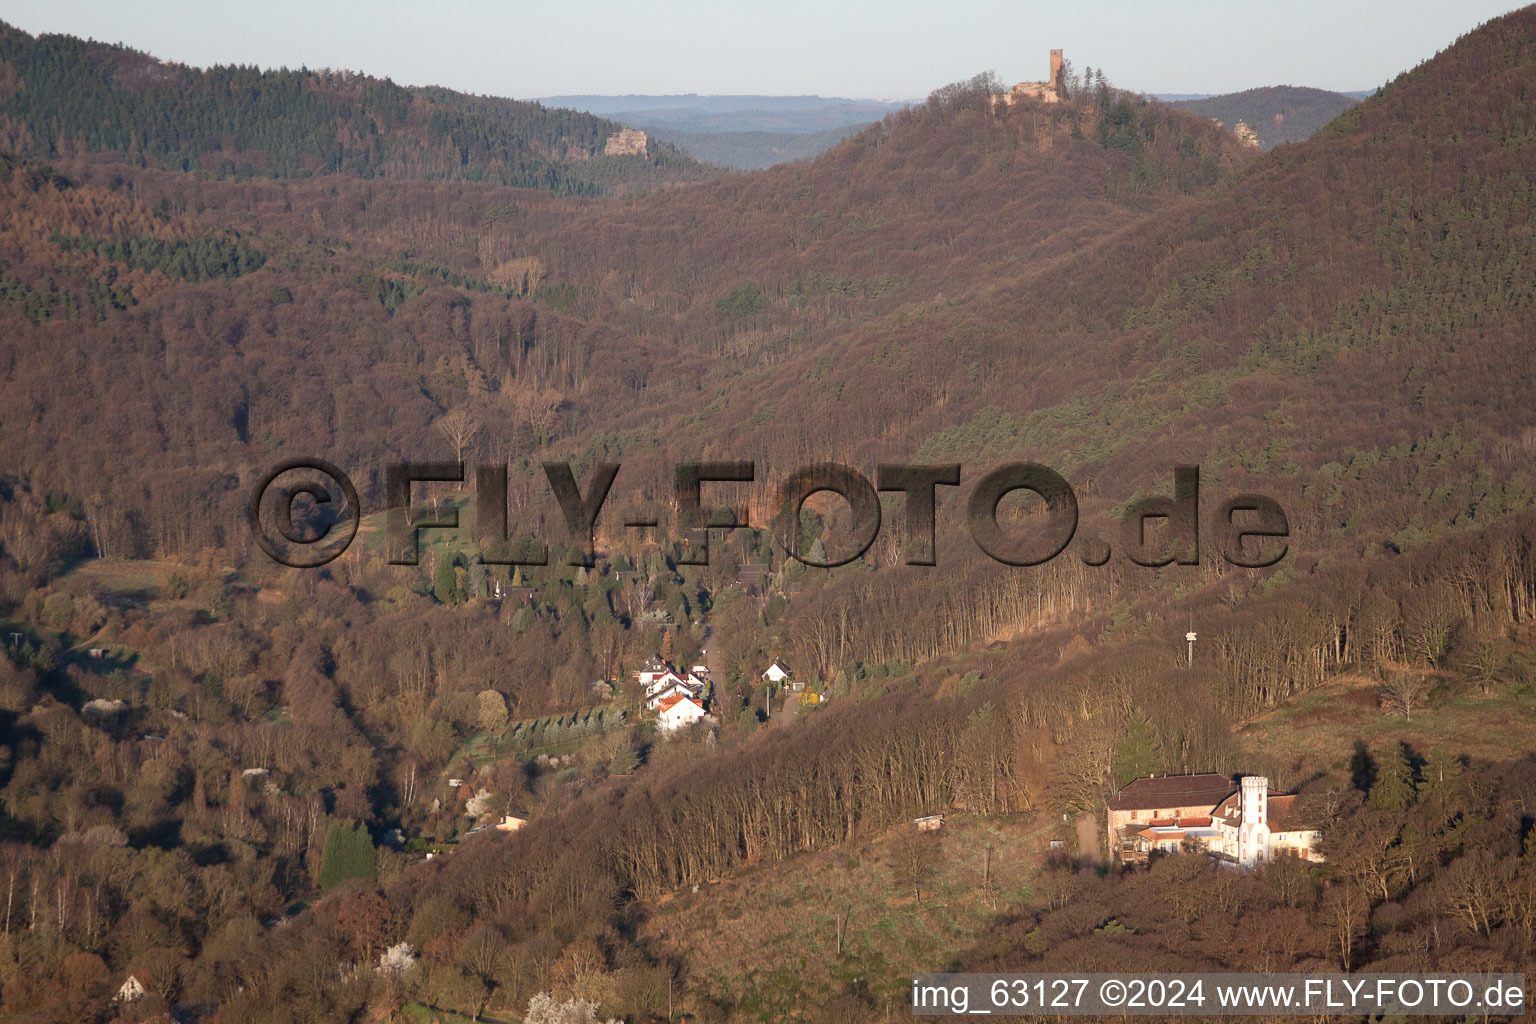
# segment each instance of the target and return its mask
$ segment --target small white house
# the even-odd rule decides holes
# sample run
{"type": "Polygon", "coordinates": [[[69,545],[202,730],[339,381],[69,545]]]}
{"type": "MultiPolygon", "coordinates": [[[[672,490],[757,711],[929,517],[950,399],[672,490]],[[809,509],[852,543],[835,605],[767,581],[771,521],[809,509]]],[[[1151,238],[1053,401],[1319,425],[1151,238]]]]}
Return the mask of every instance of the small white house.
{"type": "Polygon", "coordinates": [[[773,684],[777,684],[790,677],[790,673],[786,666],[776,658],[762,674],[762,678],[773,684]]]}
{"type": "Polygon", "coordinates": [[[702,705],[692,698],[681,694],[675,694],[665,699],[660,705],[657,723],[658,730],[669,732],[695,723],[706,717],[706,712],[702,705]]]}
{"type": "Polygon", "coordinates": [[[129,974],[122,984],[114,997],[113,1002],[131,1002],[144,997],[147,993],[147,989],[135,974],[129,974]]]}
{"type": "Polygon", "coordinates": [[[528,819],[524,816],[514,813],[507,813],[495,826],[496,830],[507,832],[512,832],[516,831],[525,825],[528,819]]]}
{"type": "Polygon", "coordinates": [[[656,679],[666,674],[675,674],[669,666],[659,658],[653,656],[646,661],[636,673],[636,677],[641,687],[649,689],[656,679]]]}

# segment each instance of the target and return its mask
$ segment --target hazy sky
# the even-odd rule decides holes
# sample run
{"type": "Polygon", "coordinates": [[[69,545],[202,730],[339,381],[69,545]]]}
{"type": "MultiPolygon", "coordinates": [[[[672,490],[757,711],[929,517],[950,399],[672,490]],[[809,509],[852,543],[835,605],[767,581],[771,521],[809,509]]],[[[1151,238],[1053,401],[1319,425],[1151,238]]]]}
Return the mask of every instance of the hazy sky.
{"type": "Polygon", "coordinates": [[[439,4],[349,0],[266,0],[237,3],[181,0],[5,0],[0,18],[31,32],[63,32],[129,45],[165,59],[201,66],[219,63],[349,68],[412,84],[438,84],[473,92],[522,97],[578,93],[751,93],[913,98],[980,71],[995,70],[1008,82],[1045,78],[1048,48],[1063,47],[1076,66],[1103,67],[1117,85],[1146,92],[1224,92],[1265,85],[1302,84],[1341,90],[1372,88],[1437,52],[1460,34],[1514,6],[1506,0],[1295,0],[1258,3],[1241,0],[954,0],[945,4],[916,0],[781,0],[740,5],[724,0],[645,3],[628,0],[473,0],[439,4]]]}

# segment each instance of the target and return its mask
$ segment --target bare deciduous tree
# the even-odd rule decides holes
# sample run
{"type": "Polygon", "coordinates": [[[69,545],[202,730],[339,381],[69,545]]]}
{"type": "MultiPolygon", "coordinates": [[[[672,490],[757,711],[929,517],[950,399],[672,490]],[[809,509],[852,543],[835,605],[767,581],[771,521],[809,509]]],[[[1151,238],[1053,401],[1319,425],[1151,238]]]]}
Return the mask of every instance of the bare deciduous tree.
{"type": "Polygon", "coordinates": [[[1406,721],[1411,721],[1412,710],[1424,700],[1430,687],[1428,679],[1420,673],[1411,671],[1395,671],[1390,673],[1380,689],[1382,703],[1389,710],[1396,713],[1401,713],[1406,721]]]}
{"type": "Polygon", "coordinates": [[[448,412],[436,422],[436,428],[455,448],[456,461],[462,462],[464,450],[480,429],[480,425],[475,416],[462,406],[448,412]]]}
{"type": "Polygon", "coordinates": [[[916,900],[921,901],[922,889],[937,873],[942,857],[942,843],[937,833],[917,831],[912,825],[904,827],[896,841],[892,852],[893,864],[893,879],[898,886],[911,889],[916,900]]]}

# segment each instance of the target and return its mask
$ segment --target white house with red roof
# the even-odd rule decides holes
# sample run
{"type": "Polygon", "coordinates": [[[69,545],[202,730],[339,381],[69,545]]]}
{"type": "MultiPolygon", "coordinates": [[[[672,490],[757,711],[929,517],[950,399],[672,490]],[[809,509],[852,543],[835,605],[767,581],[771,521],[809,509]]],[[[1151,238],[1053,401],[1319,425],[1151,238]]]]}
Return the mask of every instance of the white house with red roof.
{"type": "Polygon", "coordinates": [[[664,732],[670,732],[696,723],[708,716],[703,705],[692,697],[679,693],[675,693],[662,700],[658,706],[657,728],[664,732]]]}

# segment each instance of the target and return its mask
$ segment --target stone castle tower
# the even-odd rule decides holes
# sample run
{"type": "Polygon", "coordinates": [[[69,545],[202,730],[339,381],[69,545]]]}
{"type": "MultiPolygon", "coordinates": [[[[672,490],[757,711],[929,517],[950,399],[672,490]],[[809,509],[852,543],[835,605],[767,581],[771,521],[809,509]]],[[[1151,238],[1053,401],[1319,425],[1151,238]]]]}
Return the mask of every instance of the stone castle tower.
{"type": "Polygon", "coordinates": [[[1046,84],[1059,91],[1064,50],[1060,48],[1052,48],[1050,52],[1050,72],[1046,84]]]}

